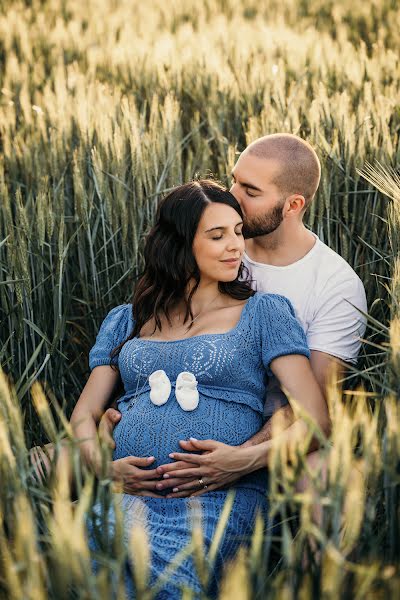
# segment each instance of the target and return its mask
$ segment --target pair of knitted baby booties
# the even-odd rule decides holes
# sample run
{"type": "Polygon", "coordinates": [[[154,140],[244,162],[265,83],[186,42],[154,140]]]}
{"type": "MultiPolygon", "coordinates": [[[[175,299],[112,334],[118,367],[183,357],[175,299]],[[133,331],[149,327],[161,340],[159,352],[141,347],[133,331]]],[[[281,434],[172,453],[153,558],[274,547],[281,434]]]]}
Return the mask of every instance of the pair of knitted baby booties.
{"type": "MultiPolygon", "coordinates": [[[[197,389],[197,381],[192,372],[180,372],[176,380],[175,395],[178,403],[183,410],[187,411],[191,411],[197,408],[199,401],[199,393],[197,389]]],[[[166,403],[170,396],[171,392],[171,383],[167,375],[164,370],[158,370],[149,375],[150,393],[150,398],[154,405],[160,406],[166,403]]]]}

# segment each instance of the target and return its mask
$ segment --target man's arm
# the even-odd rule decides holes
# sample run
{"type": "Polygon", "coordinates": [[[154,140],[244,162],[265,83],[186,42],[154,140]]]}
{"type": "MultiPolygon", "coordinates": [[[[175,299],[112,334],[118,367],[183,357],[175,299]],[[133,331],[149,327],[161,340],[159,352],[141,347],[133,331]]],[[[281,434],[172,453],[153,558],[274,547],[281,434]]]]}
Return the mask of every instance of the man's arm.
{"type": "Polygon", "coordinates": [[[345,375],[347,364],[336,357],[324,352],[315,350],[311,350],[310,362],[311,368],[324,396],[326,396],[327,387],[333,377],[336,382],[342,380],[345,375]]]}
{"type": "Polygon", "coordinates": [[[274,431],[285,429],[289,427],[293,422],[294,418],[293,411],[289,404],[279,409],[268,419],[260,430],[240,446],[244,448],[254,446],[270,440],[273,436],[274,431]]]}

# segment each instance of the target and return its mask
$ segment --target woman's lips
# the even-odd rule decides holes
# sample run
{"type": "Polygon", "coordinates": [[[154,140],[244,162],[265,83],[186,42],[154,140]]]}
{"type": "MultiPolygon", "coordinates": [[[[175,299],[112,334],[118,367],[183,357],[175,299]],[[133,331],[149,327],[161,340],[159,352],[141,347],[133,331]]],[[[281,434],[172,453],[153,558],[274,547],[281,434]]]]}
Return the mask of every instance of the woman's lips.
{"type": "Polygon", "coordinates": [[[228,265],[231,266],[237,265],[239,263],[239,259],[226,259],[228,260],[224,260],[220,261],[223,262],[228,265]]]}

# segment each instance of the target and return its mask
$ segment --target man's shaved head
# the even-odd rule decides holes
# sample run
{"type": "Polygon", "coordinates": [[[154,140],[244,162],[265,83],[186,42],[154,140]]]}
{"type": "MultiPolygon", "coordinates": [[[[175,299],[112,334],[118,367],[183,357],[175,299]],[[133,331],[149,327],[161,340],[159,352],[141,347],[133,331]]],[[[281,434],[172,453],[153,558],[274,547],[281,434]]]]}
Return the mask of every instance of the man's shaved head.
{"type": "Polygon", "coordinates": [[[277,188],[286,195],[299,194],[305,198],[305,208],[311,203],[319,184],[321,171],[319,160],[315,152],[308,142],[295,135],[283,133],[278,133],[264,136],[256,140],[247,147],[245,152],[258,158],[278,161],[281,166],[273,181],[277,188]]]}

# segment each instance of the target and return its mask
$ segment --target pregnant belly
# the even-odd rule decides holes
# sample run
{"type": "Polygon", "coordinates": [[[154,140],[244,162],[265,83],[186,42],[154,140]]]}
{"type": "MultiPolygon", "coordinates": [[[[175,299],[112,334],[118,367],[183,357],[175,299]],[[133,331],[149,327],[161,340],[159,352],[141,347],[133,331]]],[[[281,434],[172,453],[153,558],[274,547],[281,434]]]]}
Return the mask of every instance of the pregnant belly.
{"type": "Polygon", "coordinates": [[[123,417],[114,429],[114,438],[116,445],[113,456],[114,460],[128,456],[136,456],[141,457],[154,456],[156,460],[150,468],[174,461],[167,456],[172,452],[184,452],[179,444],[179,440],[195,437],[199,439],[213,439],[231,445],[239,445],[256,433],[262,427],[262,416],[247,405],[210,398],[201,395],[198,407],[193,411],[183,411],[173,396],[162,406],[156,406],[151,402],[148,394],[143,394],[137,399],[132,407],[128,410],[126,405],[119,406],[123,417]]]}

